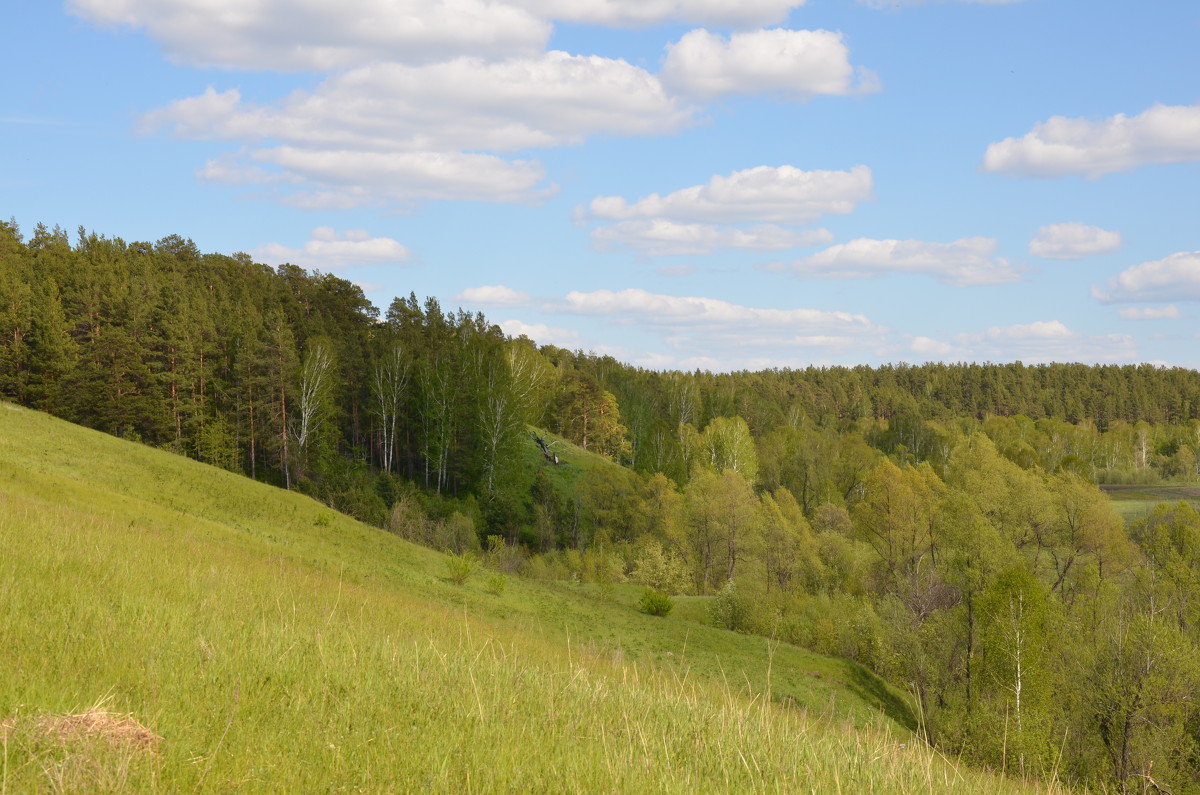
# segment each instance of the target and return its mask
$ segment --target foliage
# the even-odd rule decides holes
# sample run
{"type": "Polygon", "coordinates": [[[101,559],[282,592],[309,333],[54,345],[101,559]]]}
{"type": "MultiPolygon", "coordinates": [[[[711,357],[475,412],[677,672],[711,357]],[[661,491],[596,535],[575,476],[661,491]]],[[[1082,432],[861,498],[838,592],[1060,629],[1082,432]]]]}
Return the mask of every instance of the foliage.
{"type": "Polygon", "coordinates": [[[462,585],[467,581],[478,566],[478,561],[472,552],[457,553],[447,552],[445,564],[447,573],[451,581],[458,585],[462,585]]]}
{"type": "Polygon", "coordinates": [[[689,577],[684,560],[655,539],[647,537],[640,543],[631,578],[635,582],[642,584],[653,591],[669,594],[683,593],[688,589],[689,577]]]}
{"type": "Polygon", "coordinates": [[[674,601],[669,594],[648,587],[638,602],[639,609],[645,613],[654,616],[667,616],[674,607],[674,601]]]}

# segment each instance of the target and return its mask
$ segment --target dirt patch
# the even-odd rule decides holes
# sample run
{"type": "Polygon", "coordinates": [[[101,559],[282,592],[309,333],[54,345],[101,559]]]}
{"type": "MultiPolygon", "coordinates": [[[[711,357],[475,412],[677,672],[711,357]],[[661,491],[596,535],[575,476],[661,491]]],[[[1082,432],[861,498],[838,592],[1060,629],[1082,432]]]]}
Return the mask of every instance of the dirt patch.
{"type": "Polygon", "coordinates": [[[10,718],[0,722],[0,735],[5,737],[19,730],[64,744],[82,741],[101,740],[115,747],[121,747],[156,752],[162,738],[128,714],[120,714],[98,709],[90,709],[80,713],[63,716],[45,716],[24,719],[10,718]]]}

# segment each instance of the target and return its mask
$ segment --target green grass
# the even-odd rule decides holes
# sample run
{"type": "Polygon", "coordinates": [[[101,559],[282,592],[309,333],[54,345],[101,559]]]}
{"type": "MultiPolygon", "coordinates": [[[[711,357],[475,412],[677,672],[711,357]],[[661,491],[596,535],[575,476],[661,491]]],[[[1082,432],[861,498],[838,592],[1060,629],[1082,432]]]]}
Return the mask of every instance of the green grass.
{"type": "Polygon", "coordinates": [[[562,437],[542,429],[528,426],[527,437],[522,444],[520,461],[513,475],[513,491],[527,495],[538,471],[545,471],[550,482],[564,499],[569,499],[575,493],[576,487],[595,469],[623,469],[620,465],[605,457],[585,449],[562,437]],[[559,464],[555,465],[545,459],[540,449],[533,441],[533,435],[539,436],[550,445],[552,452],[559,457],[559,464]]]}
{"type": "Polygon", "coordinates": [[[930,751],[904,726],[912,721],[902,696],[854,664],[707,627],[681,614],[659,619],[636,612],[639,589],[619,586],[606,599],[591,586],[550,586],[511,578],[500,589],[478,570],[462,586],[452,583],[444,556],[343,517],[309,499],[0,402],[0,728],[3,792],[74,791],[669,792],[724,791],[849,792],[1024,791],[1038,788],[965,768],[930,751]],[[162,738],[154,750],[95,737],[60,736],[44,730],[46,717],[77,713],[99,704],[116,715],[129,715],[162,738]]]}
{"type": "Polygon", "coordinates": [[[1189,502],[1193,508],[1200,510],[1200,487],[1195,484],[1159,484],[1157,485],[1105,486],[1101,487],[1110,497],[1114,507],[1127,523],[1148,515],[1161,503],[1173,503],[1182,500],[1189,502]]]}

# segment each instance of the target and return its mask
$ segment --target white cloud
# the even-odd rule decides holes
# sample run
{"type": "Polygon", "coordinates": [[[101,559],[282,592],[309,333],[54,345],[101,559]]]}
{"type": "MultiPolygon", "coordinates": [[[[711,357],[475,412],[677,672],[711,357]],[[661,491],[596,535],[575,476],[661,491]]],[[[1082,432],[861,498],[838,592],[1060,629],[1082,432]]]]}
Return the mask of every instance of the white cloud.
{"type": "Polygon", "coordinates": [[[566,303],[548,308],[575,314],[610,316],[634,321],[640,324],[653,327],[720,326],[745,330],[755,328],[786,329],[790,332],[824,330],[833,327],[847,331],[851,330],[876,332],[877,328],[861,314],[804,309],[785,310],[747,307],[716,299],[701,297],[679,297],[652,293],[636,287],[619,291],[600,290],[592,292],[571,291],[565,298],[566,303]]]}
{"type": "Polygon", "coordinates": [[[1028,324],[1021,324],[1004,327],[990,327],[984,336],[988,339],[1005,341],[1016,340],[1059,340],[1072,338],[1074,334],[1060,321],[1038,321],[1028,324]]]}
{"type": "Polygon", "coordinates": [[[910,350],[920,355],[934,359],[945,359],[954,356],[959,349],[951,344],[923,336],[917,336],[910,342],[910,350]]]}
{"type": "Polygon", "coordinates": [[[645,26],[667,22],[680,22],[742,27],[771,24],[783,21],[790,10],[803,5],[805,0],[741,0],[735,3],[727,0],[513,0],[514,3],[543,17],[569,22],[615,26],[645,26]]]}
{"type": "Polygon", "coordinates": [[[909,349],[928,360],[955,361],[1022,361],[1032,363],[1067,362],[1099,363],[1104,362],[1131,362],[1140,360],[1132,337],[1125,334],[1086,335],[1075,331],[1056,319],[1006,326],[993,326],[982,332],[971,332],[955,335],[950,342],[924,337],[915,337],[910,341],[909,349]]]}
{"type": "Polygon", "coordinates": [[[982,164],[984,171],[1040,177],[1054,177],[1077,174],[1092,178],[1153,163],[1173,163],[1200,160],[1200,105],[1184,106],[1156,105],[1133,117],[1122,114],[1096,121],[1056,116],[1038,124],[1022,138],[1008,138],[988,146],[982,164]]]}
{"type": "Polygon", "coordinates": [[[1108,281],[1107,292],[1093,286],[1092,293],[1096,299],[1107,302],[1131,302],[1140,301],[1157,302],[1180,301],[1200,301],[1200,251],[1175,253],[1163,259],[1142,263],[1127,269],[1108,281]]]}
{"type": "Polygon", "coordinates": [[[655,366],[720,370],[782,366],[800,366],[850,351],[881,347],[886,330],[860,314],[810,309],[781,309],[750,307],[710,298],[670,296],[634,288],[618,291],[570,292],[561,304],[547,305],[544,310],[603,318],[607,321],[634,326],[659,337],[669,353],[655,353],[655,366]]]}
{"type": "Polygon", "coordinates": [[[141,117],[144,132],[167,128],[181,138],[244,140],[273,139],[307,147],[383,151],[451,151],[464,149],[502,151],[580,143],[592,134],[649,135],[675,131],[690,121],[692,112],[667,95],[656,77],[623,61],[554,51],[536,57],[491,63],[473,57],[422,66],[380,63],[332,76],[310,91],[297,91],[270,106],[245,103],[236,88],[218,93],[211,87],[199,96],[178,100],[141,117]]]}
{"type": "Polygon", "coordinates": [[[544,168],[537,161],[508,161],[492,155],[449,152],[384,153],[347,150],[336,151],[312,150],[294,147],[279,147],[252,152],[254,159],[280,166],[286,174],[318,188],[313,196],[321,200],[311,206],[324,207],[328,198],[332,207],[353,207],[392,201],[408,201],[425,199],[499,201],[534,201],[552,194],[552,189],[540,187],[545,175],[544,168]]]}
{"type": "Polygon", "coordinates": [[[789,165],[777,167],[763,166],[734,172],[728,176],[713,176],[707,184],[685,188],[663,196],[652,194],[630,203],[620,196],[603,196],[592,199],[587,212],[592,218],[605,220],[666,219],[684,222],[733,223],[762,222],[801,224],[810,223],[824,214],[852,212],[858,203],[872,197],[873,184],[871,170],[862,164],[848,171],[804,171],[789,165]]]}
{"type": "Polygon", "coordinates": [[[826,229],[793,230],[770,224],[753,226],[743,229],[703,224],[685,224],[663,219],[626,221],[594,229],[590,235],[600,249],[613,244],[629,247],[650,255],[704,255],[718,249],[733,249],[771,251],[831,243],[834,236],[826,229]]]}
{"type": "Polygon", "coordinates": [[[340,233],[329,227],[323,226],[312,230],[311,239],[300,248],[292,248],[273,242],[249,252],[254,259],[276,265],[287,262],[311,269],[330,271],[356,266],[396,263],[407,261],[411,255],[407,247],[393,239],[384,237],[372,237],[364,230],[346,230],[340,233]]]}
{"type": "Polygon", "coordinates": [[[190,65],[277,71],[327,71],[386,61],[422,64],[472,55],[492,60],[541,52],[552,33],[552,20],[615,26],[645,26],[671,22],[743,27],[779,23],[804,0],[750,0],[733,4],[724,0],[423,0],[342,0],[336,4],[299,0],[68,0],[69,11],[97,25],[140,28],[161,45],[169,60],[190,65]]]}
{"type": "Polygon", "coordinates": [[[256,165],[244,162],[245,152],[240,152],[236,154],[228,153],[209,160],[194,173],[200,181],[238,185],[253,185],[278,183],[297,180],[279,172],[273,172],[256,165]]]}
{"type": "Polygon", "coordinates": [[[470,54],[492,59],[540,52],[553,29],[549,22],[517,4],[480,0],[342,0],[336,3],[295,0],[68,0],[68,10],[96,24],[144,29],[151,38],[159,42],[170,60],[191,65],[279,71],[334,70],[385,60],[426,63],[470,54]]]}
{"type": "Polygon", "coordinates": [[[504,321],[498,324],[505,334],[515,337],[525,336],[542,345],[551,345],[571,349],[576,349],[580,347],[580,336],[577,331],[548,326],[544,323],[528,324],[519,320],[512,319],[504,321]]]}
{"type": "Polygon", "coordinates": [[[849,62],[849,52],[840,33],[821,30],[791,30],[775,28],[732,34],[728,39],[703,29],[693,30],[667,48],[667,56],[661,74],[664,83],[682,94],[708,99],[734,93],[768,94],[783,99],[803,101],[815,95],[843,95],[878,89],[878,78],[868,70],[854,68],[849,62]]]}
{"type": "Polygon", "coordinates": [[[526,306],[532,303],[530,296],[526,293],[501,285],[489,285],[479,287],[467,288],[455,296],[455,300],[457,300],[476,305],[498,307],[509,307],[526,306]]]}
{"type": "Polygon", "coordinates": [[[1004,258],[994,257],[996,239],[975,237],[943,243],[914,240],[894,240],[859,239],[836,245],[782,267],[800,275],[824,278],[869,278],[888,273],[910,273],[927,274],[946,284],[957,286],[987,285],[1020,281],[1020,275],[1004,258]]]}
{"type": "Polygon", "coordinates": [[[1120,247],[1122,240],[1119,232],[1106,230],[1085,224],[1072,222],[1041,226],[1029,245],[1029,253],[1034,256],[1056,259],[1077,259],[1086,256],[1110,252],[1120,247]]]}
{"type": "Polygon", "coordinates": [[[950,2],[985,5],[1004,5],[1022,2],[1024,0],[858,0],[860,4],[875,8],[893,10],[905,6],[915,6],[931,2],[939,3],[950,2]]]}
{"type": "Polygon", "coordinates": [[[1019,360],[1033,363],[1064,362],[1073,361],[1087,363],[1136,361],[1138,357],[1135,343],[1128,334],[1085,335],[1070,329],[1057,319],[1002,327],[992,327],[982,334],[964,334],[954,338],[957,344],[972,351],[974,360],[1012,361],[1019,360]]]}
{"type": "Polygon", "coordinates": [[[1117,311],[1121,318],[1128,320],[1146,320],[1169,319],[1179,319],[1181,315],[1177,307],[1173,304],[1165,307],[1157,308],[1122,308],[1117,311]]]}
{"type": "Polygon", "coordinates": [[[656,77],[623,61],[550,52],[537,57],[490,63],[471,57],[420,67],[385,62],[332,76],[310,91],[298,91],[272,104],[246,103],[237,89],[219,92],[210,87],[201,95],[176,101],[142,116],[143,131],[167,130],[181,138],[271,143],[248,154],[227,154],[209,162],[201,172],[207,178],[238,184],[268,181],[247,159],[284,167],[274,180],[312,183],[298,202],[318,206],[353,206],[403,199],[464,199],[525,202],[545,195],[544,169],[534,161],[507,161],[491,153],[580,143],[593,135],[649,135],[674,131],[690,122],[693,112],[668,96],[656,77]],[[350,185],[360,189],[354,196],[336,187],[350,185]]]}

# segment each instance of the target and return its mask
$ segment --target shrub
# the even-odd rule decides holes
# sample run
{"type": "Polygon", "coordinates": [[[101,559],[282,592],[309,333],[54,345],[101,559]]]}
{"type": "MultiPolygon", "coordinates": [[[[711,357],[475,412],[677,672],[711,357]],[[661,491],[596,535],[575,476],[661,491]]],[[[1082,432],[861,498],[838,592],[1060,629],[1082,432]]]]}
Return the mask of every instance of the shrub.
{"type": "Polygon", "coordinates": [[[476,567],[476,559],[470,551],[457,554],[447,551],[446,567],[450,578],[453,582],[460,585],[464,584],[476,567]]]}
{"type": "Polygon", "coordinates": [[[681,593],[687,589],[688,575],[686,564],[676,553],[666,550],[657,540],[649,539],[643,542],[635,561],[632,579],[650,589],[667,593],[681,593]]]}
{"type": "Polygon", "coordinates": [[[479,543],[475,528],[475,524],[471,518],[458,511],[454,511],[448,518],[435,522],[434,534],[439,545],[460,554],[469,551],[478,550],[479,543]]]}
{"type": "Polygon", "coordinates": [[[487,536],[487,545],[486,562],[488,566],[502,572],[514,574],[520,570],[527,554],[524,548],[518,544],[509,544],[503,535],[492,534],[487,536]]]}
{"type": "Polygon", "coordinates": [[[672,598],[666,593],[652,589],[647,589],[639,601],[639,607],[641,611],[653,616],[665,616],[669,614],[673,608],[674,602],[672,598]]]}
{"type": "Polygon", "coordinates": [[[773,606],[764,602],[763,594],[751,592],[747,593],[742,592],[733,580],[728,580],[709,605],[710,618],[715,626],[743,633],[770,635],[779,615],[773,606]]]}

